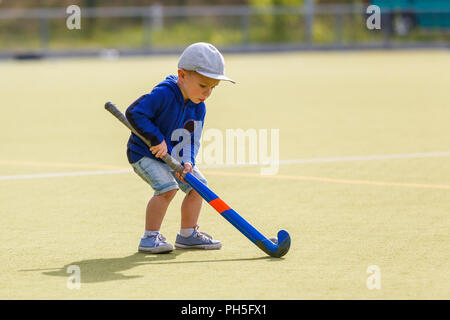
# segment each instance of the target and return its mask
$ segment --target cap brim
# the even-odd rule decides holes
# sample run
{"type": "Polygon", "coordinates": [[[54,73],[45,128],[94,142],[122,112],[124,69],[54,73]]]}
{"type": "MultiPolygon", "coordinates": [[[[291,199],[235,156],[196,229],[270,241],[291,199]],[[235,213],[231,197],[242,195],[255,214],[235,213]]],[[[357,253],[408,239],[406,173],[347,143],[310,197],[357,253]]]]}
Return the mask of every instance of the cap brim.
{"type": "Polygon", "coordinates": [[[198,73],[209,78],[216,79],[216,80],[229,81],[233,83],[237,83],[235,81],[223,75],[210,73],[199,71],[195,71],[198,73]]]}

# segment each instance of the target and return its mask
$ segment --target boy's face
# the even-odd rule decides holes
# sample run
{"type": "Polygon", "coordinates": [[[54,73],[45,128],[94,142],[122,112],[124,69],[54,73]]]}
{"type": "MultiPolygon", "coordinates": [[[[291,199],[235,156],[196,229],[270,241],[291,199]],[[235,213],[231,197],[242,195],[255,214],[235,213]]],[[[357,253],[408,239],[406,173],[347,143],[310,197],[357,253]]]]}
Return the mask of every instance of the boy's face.
{"type": "Polygon", "coordinates": [[[219,84],[220,80],[218,80],[206,77],[194,71],[189,71],[181,69],[178,69],[178,83],[181,90],[183,94],[184,100],[190,99],[194,103],[199,104],[197,103],[204,102],[211,94],[213,89],[219,84]]]}

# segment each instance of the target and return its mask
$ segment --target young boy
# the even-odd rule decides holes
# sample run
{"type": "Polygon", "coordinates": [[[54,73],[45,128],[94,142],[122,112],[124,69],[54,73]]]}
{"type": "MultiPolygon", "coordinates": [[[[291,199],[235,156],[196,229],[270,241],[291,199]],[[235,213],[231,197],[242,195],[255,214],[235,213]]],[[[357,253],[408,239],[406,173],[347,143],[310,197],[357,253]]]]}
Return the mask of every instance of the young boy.
{"type": "Polygon", "coordinates": [[[184,182],[183,178],[160,159],[168,152],[176,158],[180,159],[184,169],[183,173],[190,172],[206,185],[207,181],[195,165],[195,160],[200,144],[200,136],[204,121],[206,110],[204,102],[221,80],[235,82],[224,75],[224,59],[220,52],[211,44],[200,42],[191,45],[185,49],[179,59],[178,66],[178,76],[171,75],[152,89],[151,93],[142,96],[126,109],[126,117],[134,128],[152,143],[150,149],[137,135],[131,134],[127,147],[127,157],[135,172],[154,189],[154,194],[148,203],[146,210],[145,231],[138,248],[139,252],[154,253],[170,252],[174,249],[160,232],[160,228],[167,209],[179,188],[186,194],[181,207],[181,228],[175,242],[175,247],[179,249],[220,249],[222,244],[207,234],[199,231],[197,223],[203,200],[199,194],[184,182]],[[183,147],[179,153],[173,155],[172,152],[186,134],[189,136],[188,148],[183,147]],[[175,133],[181,130],[186,133],[180,139],[175,133]]]}

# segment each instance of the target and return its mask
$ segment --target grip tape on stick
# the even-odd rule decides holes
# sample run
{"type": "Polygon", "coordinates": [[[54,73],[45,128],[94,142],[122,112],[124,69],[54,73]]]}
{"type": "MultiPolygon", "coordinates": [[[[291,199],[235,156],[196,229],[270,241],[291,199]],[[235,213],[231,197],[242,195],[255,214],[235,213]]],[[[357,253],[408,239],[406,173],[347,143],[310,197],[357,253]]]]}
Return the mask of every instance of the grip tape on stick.
{"type": "MultiPolygon", "coordinates": [[[[110,102],[105,102],[105,109],[109,111],[112,114],[121,122],[127,127],[137,136],[146,143],[149,148],[151,147],[150,141],[144,137],[139,133],[131,125],[124,115],[122,113],[114,104],[110,102]]],[[[170,168],[179,173],[183,172],[184,168],[181,164],[168,153],[167,152],[162,159],[170,168]]]]}

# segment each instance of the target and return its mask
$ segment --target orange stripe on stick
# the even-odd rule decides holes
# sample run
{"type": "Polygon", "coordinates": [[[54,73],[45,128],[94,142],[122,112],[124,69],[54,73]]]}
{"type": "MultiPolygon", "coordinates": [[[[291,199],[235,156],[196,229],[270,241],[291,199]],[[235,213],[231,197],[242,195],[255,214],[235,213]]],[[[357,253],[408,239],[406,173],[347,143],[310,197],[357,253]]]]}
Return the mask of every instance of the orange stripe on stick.
{"type": "Polygon", "coordinates": [[[218,212],[221,213],[229,209],[232,209],[222,200],[223,199],[217,198],[213,200],[208,203],[218,212]]]}

